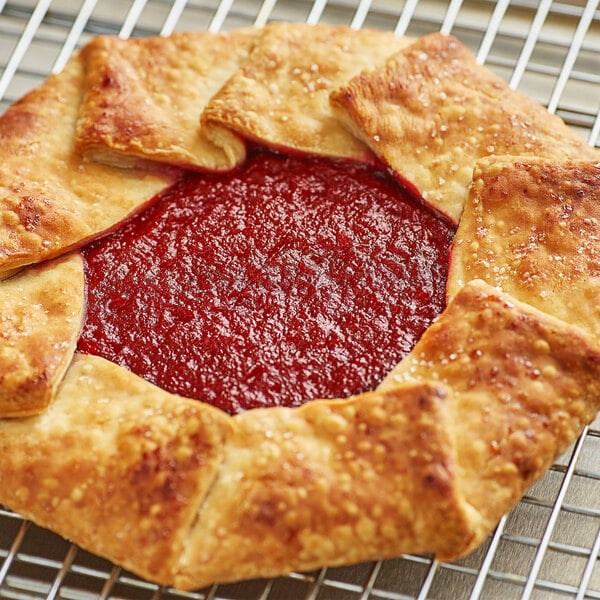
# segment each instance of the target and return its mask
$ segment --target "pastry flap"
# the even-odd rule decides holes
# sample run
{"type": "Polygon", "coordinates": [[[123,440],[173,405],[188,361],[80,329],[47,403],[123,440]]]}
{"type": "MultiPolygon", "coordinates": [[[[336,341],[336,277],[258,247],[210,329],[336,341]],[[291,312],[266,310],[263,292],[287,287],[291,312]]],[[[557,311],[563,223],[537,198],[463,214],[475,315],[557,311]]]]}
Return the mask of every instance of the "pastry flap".
{"type": "Polygon", "coordinates": [[[474,57],[464,45],[452,36],[430,33],[388,59],[385,65],[362,73],[331,94],[331,100],[336,116],[399,176],[414,185],[427,203],[454,222],[458,222],[465,202],[475,163],[479,158],[497,154],[509,154],[597,160],[600,155],[560,119],[526,96],[510,88],[508,84],[485,67],[477,64],[474,57]]]}

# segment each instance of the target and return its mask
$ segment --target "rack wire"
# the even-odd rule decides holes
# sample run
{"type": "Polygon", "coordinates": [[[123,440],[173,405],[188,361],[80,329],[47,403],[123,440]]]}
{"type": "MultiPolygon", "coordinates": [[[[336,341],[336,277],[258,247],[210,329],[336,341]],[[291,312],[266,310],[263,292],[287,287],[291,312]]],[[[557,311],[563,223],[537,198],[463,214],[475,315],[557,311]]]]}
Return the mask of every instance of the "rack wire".
{"type": "MultiPolygon", "coordinates": [[[[291,575],[287,577],[214,586],[191,594],[150,584],[0,507],[0,598],[19,600],[83,600],[112,598],[162,600],[310,600],[505,599],[600,598],[600,424],[597,420],[503,520],[482,547],[466,558],[448,565],[426,556],[403,556],[397,559],[291,575]]],[[[596,147],[600,137],[600,0],[476,0],[202,0],[0,0],[0,112],[52,72],[60,71],[73,51],[96,34],[114,34],[122,37],[167,34],[179,29],[216,31],[277,20],[338,23],[357,27],[370,26],[415,36],[437,31],[454,34],[470,47],[480,62],[559,115],[596,147]]]]}

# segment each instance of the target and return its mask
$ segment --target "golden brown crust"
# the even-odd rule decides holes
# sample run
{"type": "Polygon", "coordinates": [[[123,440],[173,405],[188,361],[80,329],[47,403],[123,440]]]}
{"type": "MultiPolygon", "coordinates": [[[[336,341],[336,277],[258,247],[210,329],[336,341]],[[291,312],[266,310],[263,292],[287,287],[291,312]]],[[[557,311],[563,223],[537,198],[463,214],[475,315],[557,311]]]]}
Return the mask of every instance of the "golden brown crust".
{"type": "Polygon", "coordinates": [[[128,172],[83,161],[73,150],[74,128],[81,95],[83,71],[80,58],[76,55],[61,74],[50,76],[47,81],[13,105],[0,118],[0,273],[57,255],[92,238],[113,227],[144,206],[173,180],[173,175],[154,172],[128,172]]]}
{"type": "Polygon", "coordinates": [[[409,43],[409,39],[395,36],[390,32],[367,30],[357,31],[341,26],[274,23],[267,26],[247,61],[211,100],[202,116],[202,123],[226,127],[251,139],[277,148],[296,150],[314,154],[368,161],[372,160],[372,155],[366,146],[348,133],[333,116],[328,99],[331,90],[345,82],[368,66],[373,66],[409,43]]]}
{"type": "Polygon", "coordinates": [[[461,215],[476,160],[492,154],[517,154],[562,159],[600,160],[600,155],[560,119],[526,96],[510,89],[504,81],[476,62],[469,50],[451,35],[431,34],[417,41],[388,60],[385,66],[362,74],[331,94],[331,100],[337,116],[399,175],[414,185],[427,203],[456,223],[461,215]]]}
{"type": "Polygon", "coordinates": [[[460,290],[438,321],[429,328],[410,354],[391,372],[378,389],[384,391],[406,381],[434,380],[451,388],[449,407],[456,446],[457,474],[463,494],[481,517],[480,529],[470,550],[480,544],[503,514],[515,504],[530,485],[545,473],[556,457],[567,449],[585,425],[592,421],[600,407],[600,347],[596,339],[582,330],[543,313],[478,280],[474,280],[460,290]]]}
{"type": "Polygon", "coordinates": [[[121,40],[115,37],[97,37],[83,49],[86,71],[83,100],[77,123],[76,148],[87,157],[104,163],[121,167],[145,165],[149,161],[157,161],[185,167],[213,170],[228,170],[242,162],[245,156],[245,146],[242,139],[230,132],[227,140],[220,138],[214,143],[210,141],[211,132],[200,126],[199,117],[206,104],[246,58],[259,32],[253,29],[244,29],[228,33],[214,34],[206,32],[191,33],[183,32],[166,37],[121,40]]]}
{"type": "Polygon", "coordinates": [[[447,411],[449,390],[441,384],[409,382],[384,392],[372,392],[343,401],[317,401],[296,409],[277,408],[251,411],[233,418],[235,432],[227,446],[223,465],[194,526],[176,580],[177,586],[190,589],[216,581],[227,581],[248,577],[276,575],[325,565],[344,564],[377,557],[396,556],[403,552],[436,551],[443,555],[459,552],[471,543],[474,515],[457,485],[452,415],[447,411]]]}
{"type": "Polygon", "coordinates": [[[134,570],[143,576],[162,583],[171,583],[174,567],[182,551],[184,539],[195,517],[195,513],[212,482],[223,452],[224,441],[230,432],[229,417],[210,406],[168,394],[114,364],[96,357],[77,355],[47,412],[40,416],[23,419],[0,421],[0,502],[40,524],[76,541],[80,545],[134,570]]]}
{"type": "Polygon", "coordinates": [[[39,413],[48,406],[71,360],[80,331],[85,310],[85,292],[82,257],[78,254],[73,254],[25,270],[7,280],[0,282],[0,382],[0,417],[13,417],[39,413]]]}
{"type": "Polygon", "coordinates": [[[581,326],[595,335],[600,335],[600,247],[597,241],[600,237],[600,163],[561,161],[522,157],[499,157],[481,160],[477,165],[467,204],[452,247],[448,283],[448,296],[453,296],[467,280],[479,278],[498,286],[514,297],[568,322],[581,326]]]}

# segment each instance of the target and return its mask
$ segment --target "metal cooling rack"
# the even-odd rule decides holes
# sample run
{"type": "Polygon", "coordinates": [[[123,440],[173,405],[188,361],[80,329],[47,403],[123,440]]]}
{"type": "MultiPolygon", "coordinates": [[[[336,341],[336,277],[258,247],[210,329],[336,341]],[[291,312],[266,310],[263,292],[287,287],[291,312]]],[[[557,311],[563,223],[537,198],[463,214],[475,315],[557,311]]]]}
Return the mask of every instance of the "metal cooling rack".
{"type": "MultiPolygon", "coordinates": [[[[176,29],[215,31],[276,20],[337,23],[381,28],[416,36],[439,30],[456,35],[471,48],[481,62],[563,118],[595,146],[600,142],[600,0],[504,0],[492,1],[380,0],[172,0],[0,0],[0,112],[52,72],[60,70],[73,50],[96,34],[117,34],[123,37],[167,34],[176,29]]],[[[5,510],[0,509],[0,597],[17,600],[46,599],[86,600],[112,598],[162,600],[319,600],[494,599],[533,598],[544,599],[600,597],[600,422],[596,421],[504,520],[484,545],[470,556],[450,565],[426,557],[414,556],[279,578],[216,586],[196,593],[183,593],[149,584],[5,510]]]]}

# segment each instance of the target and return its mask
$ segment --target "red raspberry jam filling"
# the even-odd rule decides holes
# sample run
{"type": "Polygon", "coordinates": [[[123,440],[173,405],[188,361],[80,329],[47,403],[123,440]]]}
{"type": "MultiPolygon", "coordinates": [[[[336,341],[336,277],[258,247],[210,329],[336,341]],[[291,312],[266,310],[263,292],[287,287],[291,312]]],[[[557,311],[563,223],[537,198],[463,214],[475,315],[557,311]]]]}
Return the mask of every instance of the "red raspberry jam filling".
{"type": "Polygon", "coordinates": [[[366,167],[319,159],[257,152],[235,173],[187,176],[164,194],[155,205],[111,235],[87,247],[88,316],[78,349],[108,358],[169,391],[202,400],[233,413],[249,408],[280,405],[295,406],[316,398],[343,397],[373,388],[410,349],[443,308],[448,248],[454,231],[418,204],[391,178],[366,167]]]}

